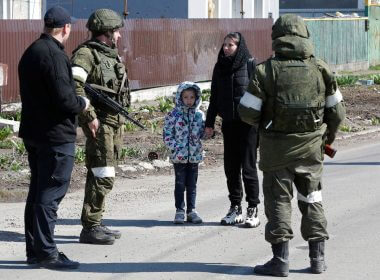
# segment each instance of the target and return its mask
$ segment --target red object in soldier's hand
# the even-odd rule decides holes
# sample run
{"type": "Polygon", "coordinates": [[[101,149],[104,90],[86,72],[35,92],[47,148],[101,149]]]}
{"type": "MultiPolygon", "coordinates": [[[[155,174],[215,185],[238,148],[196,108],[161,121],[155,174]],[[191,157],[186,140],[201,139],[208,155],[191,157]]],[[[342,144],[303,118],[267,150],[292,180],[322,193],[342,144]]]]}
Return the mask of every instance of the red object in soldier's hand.
{"type": "Polygon", "coordinates": [[[335,154],[336,154],[337,150],[331,147],[331,145],[326,144],[325,147],[325,154],[331,158],[334,158],[335,154]]]}

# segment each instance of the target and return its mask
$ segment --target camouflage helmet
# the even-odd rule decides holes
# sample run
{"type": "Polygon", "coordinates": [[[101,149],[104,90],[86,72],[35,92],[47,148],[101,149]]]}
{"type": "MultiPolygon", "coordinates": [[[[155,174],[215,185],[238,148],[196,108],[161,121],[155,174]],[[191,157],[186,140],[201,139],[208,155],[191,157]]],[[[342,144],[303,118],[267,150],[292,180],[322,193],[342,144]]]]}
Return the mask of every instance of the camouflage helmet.
{"type": "Polygon", "coordinates": [[[305,38],[309,38],[310,35],[306,25],[304,21],[300,16],[292,14],[285,14],[277,19],[275,23],[272,28],[272,40],[287,35],[293,35],[305,38]]]}
{"type": "Polygon", "coordinates": [[[90,31],[99,32],[104,32],[120,28],[124,26],[124,23],[122,19],[119,14],[112,10],[108,9],[99,9],[90,15],[90,16],[87,22],[86,26],[90,31]]]}

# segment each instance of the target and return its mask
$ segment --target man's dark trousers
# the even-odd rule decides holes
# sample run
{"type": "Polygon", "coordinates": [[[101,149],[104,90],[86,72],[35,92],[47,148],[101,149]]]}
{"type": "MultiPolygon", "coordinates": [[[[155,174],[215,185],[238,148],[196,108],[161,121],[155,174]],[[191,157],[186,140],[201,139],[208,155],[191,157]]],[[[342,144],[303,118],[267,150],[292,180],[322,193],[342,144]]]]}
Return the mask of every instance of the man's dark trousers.
{"type": "Polygon", "coordinates": [[[24,139],[24,143],[28,154],[28,159],[31,172],[30,186],[25,209],[25,228],[26,254],[28,258],[36,257],[39,261],[53,256],[57,254],[57,248],[54,239],[54,230],[57,218],[57,214],[58,206],[68,190],[69,185],[74,162],[74,157],[75,143],[68,143],[56,145],[41,143],[24,139]]]}

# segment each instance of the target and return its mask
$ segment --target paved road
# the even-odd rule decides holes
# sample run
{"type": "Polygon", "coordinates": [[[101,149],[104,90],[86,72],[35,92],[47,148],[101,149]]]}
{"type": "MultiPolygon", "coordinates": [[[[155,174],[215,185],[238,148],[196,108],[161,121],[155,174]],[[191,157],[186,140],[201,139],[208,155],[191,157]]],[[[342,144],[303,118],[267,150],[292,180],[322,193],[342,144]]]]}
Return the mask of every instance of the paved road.
{"type": "MultiPolygon", "coordinates": [[[[24,247],[22,221],[23,203],[7,204],[0,204],[1,219],[0,224],[0,279],[174,279],[239,279],[266,278],[254,275],[252,268],[255,264],[264,262],[271,257],[270,247],[263,239],[265,219],[262,205],[259,210],[262,224],[258,229],[248,229],[236,226],[227,227],[219,225],[220,218],[225,214],[229,206],[223,171],[221,167],[210,170],[201,170],[199,179],[198,200],[198,210],[205,222],[201,225],[172,225],[174,214],[173,203],[173,176],[151,176],[136,180],[120,179],[108,202],[105,223],[121,230],[124,236],[112,246],[99,246],[78,244],[78,236],[80,231],[79,216],[81,206],[82,192],[69,194],[63,202],[59,214],[61,218],[56,230],[59,249],[66,253],[69,257],[81,262],[80,270],[71,272],[59,272],[29,267],[24,262],[24,247]]],[[[335,159],[325,160],[324,187],[323,198],[329,225],[330,239],[326,245],[326,252],[328,271],[321,275],[308,274],[308,252],[307,243],[300,238],[299,227],[300,217],[295,200],[293,206],[293,223],[296,236],[290,243],[290,279],[379,279],[380,225],[380,136],[359,145],[353,141],[351,145],[341,147],[335,159]]]]}

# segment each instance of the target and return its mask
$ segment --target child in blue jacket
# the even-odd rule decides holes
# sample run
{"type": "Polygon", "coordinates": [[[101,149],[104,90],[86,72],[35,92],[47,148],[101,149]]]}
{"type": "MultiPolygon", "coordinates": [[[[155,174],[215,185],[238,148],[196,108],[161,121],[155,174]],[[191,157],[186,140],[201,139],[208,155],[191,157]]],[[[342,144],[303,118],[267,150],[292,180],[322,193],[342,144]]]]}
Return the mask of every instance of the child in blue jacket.
{"type": "Polygon", "coordinates": [[[195,209],[196,191],[196,186],[198,175],[198,165],[203,159],[203,152],[201,140],[204,134],[205,118],[204,114],[199,108],[201,104],[201,92],[199,87],[193,82],[184,82],[179,85],[176,95],[176,106],[165,118],[165,124],[163,130],[163,139],[165,144],[171,152],[170,159],[174,166],[175,174],[175,192],[174,190],[176,212],[174,220],[175,224],[183,224],[185,219],[185,207],[184,194],[186,189],[186,210],[187,222],[198,223],[203,223],[195,209]]]}

